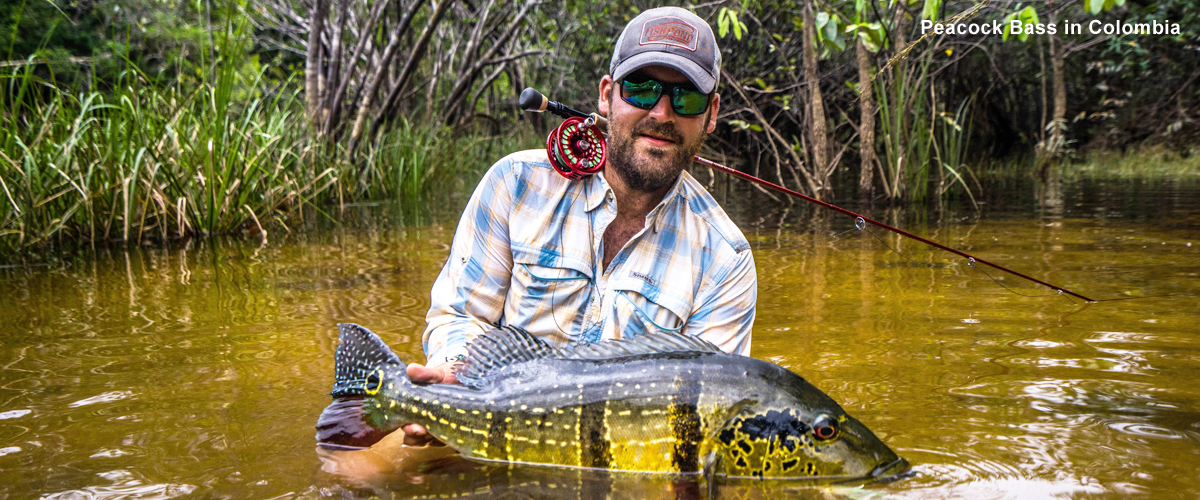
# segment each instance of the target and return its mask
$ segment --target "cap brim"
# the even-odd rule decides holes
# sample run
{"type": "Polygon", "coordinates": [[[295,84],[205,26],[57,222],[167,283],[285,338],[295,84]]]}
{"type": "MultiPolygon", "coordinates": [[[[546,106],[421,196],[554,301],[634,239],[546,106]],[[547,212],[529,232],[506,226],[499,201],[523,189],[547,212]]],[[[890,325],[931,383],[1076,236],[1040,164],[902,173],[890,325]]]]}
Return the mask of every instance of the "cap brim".
{"type": "Polygon", "coordinates": [[[654,65],[668,66],[682,72],[698,89],[707,94],[712,93],[715,89],[716,77],[710,74],[697,63],[685,57],[665,52],[644,52],[632,56],[618,64],[612,76],[615,81],[619,81],[626,76],[641,68],[654,65]]]}

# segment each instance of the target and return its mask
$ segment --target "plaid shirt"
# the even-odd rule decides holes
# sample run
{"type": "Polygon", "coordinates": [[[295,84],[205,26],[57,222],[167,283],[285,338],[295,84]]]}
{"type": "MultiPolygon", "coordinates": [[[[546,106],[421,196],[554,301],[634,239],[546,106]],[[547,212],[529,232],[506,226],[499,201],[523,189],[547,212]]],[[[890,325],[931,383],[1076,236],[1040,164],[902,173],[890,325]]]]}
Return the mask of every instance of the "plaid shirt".
{"type": "Polygon", "coordinates": [[[686,171],[647,217],[644,229],[631,238],[606,269],[602,269],[602,237],[617,210],[613,192],[601,173],[578,181],[568,181],[549,166],[544,149],[515,153],[494,164],[478,185],[459,222],[448,259],[433,286],[423,345],[430,364],[436,365],[466,353],[467,342],[498,324],[522,327],[556,347],[626,337],[660,330],[696,335],[729,352],[749,355],[757,289],[756,272],[747,240],[705,189],[686,171]]]}

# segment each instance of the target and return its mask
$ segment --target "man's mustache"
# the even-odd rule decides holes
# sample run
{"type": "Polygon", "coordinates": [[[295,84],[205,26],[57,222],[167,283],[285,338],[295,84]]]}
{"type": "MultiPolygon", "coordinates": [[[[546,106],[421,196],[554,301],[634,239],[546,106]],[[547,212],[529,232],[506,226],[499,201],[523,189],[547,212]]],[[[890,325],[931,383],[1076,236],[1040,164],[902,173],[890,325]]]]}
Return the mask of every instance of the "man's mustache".
{"type": "Polygon", "coordinates": [[[632,137],[646,133],[649,133],[656,136],[668,139],[676,143],[683,143],[683,137],[672,125],[651,120],[636,125],[631,132],[632,137]]]}

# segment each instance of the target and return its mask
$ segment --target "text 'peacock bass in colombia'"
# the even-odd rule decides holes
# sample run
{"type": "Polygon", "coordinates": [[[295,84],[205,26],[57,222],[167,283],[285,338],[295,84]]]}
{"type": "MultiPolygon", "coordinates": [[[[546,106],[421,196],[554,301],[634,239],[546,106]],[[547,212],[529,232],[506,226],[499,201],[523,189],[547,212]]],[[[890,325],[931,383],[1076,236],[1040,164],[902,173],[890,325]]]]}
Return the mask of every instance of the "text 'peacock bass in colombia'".
{"type": "Polygon", "coordinates": [[[424,425],[430,433],[466,457],[474,460],[657,473],[693,473],[732,478],[798,478],[834,481],[896,478],[908,470],[909,464],[825,394],[786,368],[753,358],[729,354],[698,338],[675,334],[650,334],[569,348],[554,348],[523,330],[507,327],[492,330],[469,345],[467,361],[457,369],[459,384],[416,385],[407,378],[405,365],[376,334],[355,324],[340,324],[340,344],[336,351],[334,400],[318,421],[318,440],[325,445],[364,448],[409,422],[424,425]]]}

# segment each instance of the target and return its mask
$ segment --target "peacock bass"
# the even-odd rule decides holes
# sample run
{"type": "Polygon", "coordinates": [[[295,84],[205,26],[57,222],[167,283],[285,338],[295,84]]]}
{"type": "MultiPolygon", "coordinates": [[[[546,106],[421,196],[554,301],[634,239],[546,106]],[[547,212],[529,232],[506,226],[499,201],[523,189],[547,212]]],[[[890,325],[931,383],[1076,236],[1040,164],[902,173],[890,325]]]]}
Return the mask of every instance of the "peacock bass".
{"type": "Polygon", "coordinates": [[[657,333],[569,348],[553,348],[526,331],[509,327],[494,329],[469,345],[467,361],[455,372],[461,384],[414,385],[406,376],[406,366],[377,335],[355,324],[340,324],[340,343],[335,354],[334,400],[318,421],[318,440],[329,446],[366,447],[407,423],[416,423],[467,458],[484,461],[550,465],[658,473],[701,473],[726,477],[848,479],[891,477],[908,469],[908,464],[825,394],[789,370],[765,361],[726,353],[709,343],[691,336],[657,333]]]}

